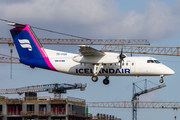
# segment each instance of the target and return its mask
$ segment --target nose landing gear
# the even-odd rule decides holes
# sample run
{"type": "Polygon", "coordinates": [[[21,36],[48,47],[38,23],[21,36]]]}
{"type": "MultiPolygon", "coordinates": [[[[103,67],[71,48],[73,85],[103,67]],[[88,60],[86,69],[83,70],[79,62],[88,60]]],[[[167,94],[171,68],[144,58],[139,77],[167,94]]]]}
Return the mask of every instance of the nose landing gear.
{"type": "Polygon", "coordinates": [[[109,76],[106,76],[106,77],[103,81],[104,84],[107,85],[108,85],[110,81],[109,80],[109,76]]]}
{"type": "Polygon", "coordinates": [[[165,81],[162,79],[160,79],[159,82],[162,83],[165,81]]]}
{"type": "Polygon", "coordinates": [[[164,78],[163,80],[164,75],[162,75],[160,80],[158,81],[161,83],[165,82],[164,81],[164,78]]]}

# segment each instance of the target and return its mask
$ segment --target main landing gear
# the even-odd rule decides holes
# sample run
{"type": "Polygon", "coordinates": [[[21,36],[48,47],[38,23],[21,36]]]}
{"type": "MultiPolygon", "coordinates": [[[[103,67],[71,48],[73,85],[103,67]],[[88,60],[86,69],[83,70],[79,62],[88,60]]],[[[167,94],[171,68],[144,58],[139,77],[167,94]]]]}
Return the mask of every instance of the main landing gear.
{"type": "MultiPolygon", "coordinates": [[[[107,85],[109,84],[109,76],[106,76],[106,77],[103,81],[104,84],[107,85]]],[[[91,78],[93,82],[97,82],[98,81],[98,77],[96,76],[92,76],[92,78],[91,78]]]]}
{"type": "Polygon", "coordinates": [[[109,80],[109,76],[106,76],[106,77],[103,81],[104,84],[107,85],[108,85],[110,81],[109,80]]]}
{"type": "Polygon", "coordinates": [[[92,78],[91,78],[93,82],[97,82],[98,81],[98,77],[96,76],[92,76],[92,78]]]}
{"type": "Polygon", "coordinates": [[[158,81],[161,83],[165,82],[164,81],[163,77],[165,76],[162,75],[160,80],[158,81]]]}
{"type": "MultiPolygon", "coordinates": [[[[104,84],[107,85],[108,85],[110,81],[109,80],[109,76],[106,76],[106,77],[103,81],[104,84]]],[[[93,82],[97,82],[98,81],[98,77],[96,76],[92,76],[92,78],[91,78],[93,82]]]]}

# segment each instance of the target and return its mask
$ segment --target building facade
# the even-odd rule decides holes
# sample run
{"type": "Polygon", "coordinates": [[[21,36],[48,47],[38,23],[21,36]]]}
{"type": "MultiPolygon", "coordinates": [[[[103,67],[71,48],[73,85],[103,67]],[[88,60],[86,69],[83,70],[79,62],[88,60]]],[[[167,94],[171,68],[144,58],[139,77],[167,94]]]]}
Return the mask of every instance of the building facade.
{"type": "Polygon", "coordinates": [[[85,100],[82,99],[69,97],[64,99],[60,98],[40,97],[26,97],[22,99],[10,99],[3,97],[1,97],[0,100],[0,120],[83,120],[90,119],[90,114],[86,113],[85,100]]]}

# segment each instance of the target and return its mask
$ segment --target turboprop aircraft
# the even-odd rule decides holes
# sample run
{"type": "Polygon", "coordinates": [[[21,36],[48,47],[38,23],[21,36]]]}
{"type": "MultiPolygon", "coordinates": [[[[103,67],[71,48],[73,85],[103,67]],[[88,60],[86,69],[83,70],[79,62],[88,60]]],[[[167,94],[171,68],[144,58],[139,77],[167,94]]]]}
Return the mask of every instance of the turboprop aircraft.
{"type": "Polygon", "coordinates": [[[26,24],[25,25],[14,23],[7,23],[10,25],[16,27],[10,30],[12,35],[14,42],[20,58],[19,61],[24,64],[28,65],[33,68],[36,67],[42,68],[55,71],[73,75],[86,76],[92,76],[92,81],[96,82],[98,80],[98,76],[105,76],[103,82],[105,85],[109,84],[109,76],[137,76],[135,77],[144,76],[161,76],[160,82],[163,83],[163,76],[175,74],[173,70],[161,63],[157,59],[150,57],[128,57],[123,54],[123,48],[120,54],[116,53],[106,52],[102,52],[95,49],[89,46],[84,45],[78,46],[80,47],[79,52],[82,54],[76,54],[63,51],[57,51],[44,48],[31,28],[30,25],[26,24]]]}

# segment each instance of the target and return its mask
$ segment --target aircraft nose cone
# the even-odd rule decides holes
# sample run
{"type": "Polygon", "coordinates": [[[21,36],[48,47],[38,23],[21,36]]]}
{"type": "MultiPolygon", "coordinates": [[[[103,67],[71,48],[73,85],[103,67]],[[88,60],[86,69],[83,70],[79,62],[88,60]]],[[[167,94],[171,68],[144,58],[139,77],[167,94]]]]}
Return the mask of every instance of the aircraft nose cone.
{"type": "Polygon", "coordinates": [[[173,69],[168,68],[167,73],[168,75],[172,75],[176,73],[172,70],[173,69]]]}
{"type": "Polygon", "coordinates": [[[170,69],[169,73],[173,75],[174,74],[176,73],[171,69],[170,69]]]}
{"type": "Polygon", "coordinates": [[[160,67],[163,74],[161,75],[172,75],[176,73],[170,68],[164,65],[165,66],[162,66],[160,67]]]}

